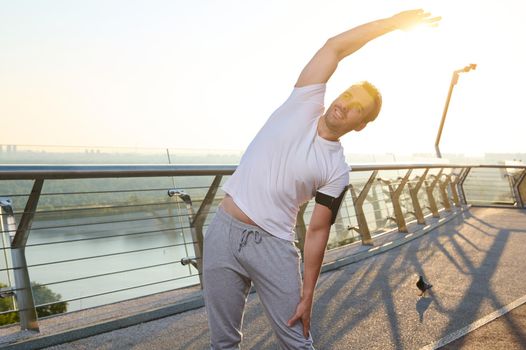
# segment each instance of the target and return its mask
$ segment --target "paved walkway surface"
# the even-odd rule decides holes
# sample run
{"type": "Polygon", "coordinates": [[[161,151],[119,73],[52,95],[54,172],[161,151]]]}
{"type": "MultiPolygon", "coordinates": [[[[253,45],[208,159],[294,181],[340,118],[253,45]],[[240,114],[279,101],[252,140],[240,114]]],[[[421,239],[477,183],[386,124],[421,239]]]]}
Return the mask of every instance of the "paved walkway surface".
{"type": "Polygon", "coordinates": [[[513,350],[526,349],[526,304],[519,307],[478,329],[457,340],[450,343],[440,349],[449,350],[463,349],[467,350],[492,349],[500,349],[513,350]]]}
{"type": "MultiPolygon", "coordinates": [[[[456,332],[526,296],[526,258],[526,210],[485,208],[472,208],[424,236],[385,252],[320,275],[313,314],[313,332],[316,349],[432,349],[440,339],[448,339],[456,332]],[[422,275],[433,284],[432,292],[426,297],[419,297],[415,285],[418,275],[422,275]]],[[[208,334],[205,310],[201,308],[195,310],[57,346],[47,349],[208,349],[208,334]]],[[[444,347],[446,349],[526,349],[525,307],[521,306],[444,347]]],[[[277,344],[256,294],[250,294],[245,315],[243,349],[278,349],[277,344]]]]}

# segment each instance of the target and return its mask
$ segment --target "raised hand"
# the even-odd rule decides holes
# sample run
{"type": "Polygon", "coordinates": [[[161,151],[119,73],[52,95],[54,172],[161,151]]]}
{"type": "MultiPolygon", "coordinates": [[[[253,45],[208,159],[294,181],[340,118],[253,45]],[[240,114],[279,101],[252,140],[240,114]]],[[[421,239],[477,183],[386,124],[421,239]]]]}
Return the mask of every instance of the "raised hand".
{"type": "Polygon", "coordinates": [[[399,29],[406,31],[410,30],[419,25],[423,25],[431,27],[436,27],[441,19],[441,17],[432,17],[431,13],[425,11],[421,9],[414,10],[410,10],[401,12],[393,16],[389,19],[391,24],[394,28],[399,29]]]}

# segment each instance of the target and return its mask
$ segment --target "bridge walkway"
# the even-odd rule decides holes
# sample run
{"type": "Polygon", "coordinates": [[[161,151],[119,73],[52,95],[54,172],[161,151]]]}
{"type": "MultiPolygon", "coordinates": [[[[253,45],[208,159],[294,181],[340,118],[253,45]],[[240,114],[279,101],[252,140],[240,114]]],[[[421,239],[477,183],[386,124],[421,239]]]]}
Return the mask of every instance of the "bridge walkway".
{"type": "MultiPolygon", "coordinates": [[[[526,349],[525,311],[520,307],[488,324],[483,323],[508,305],[516,306],[524,302],[526,293],[526,258],[526,209],[472,208],[419,238],[385,252],[320,275],[312,319],[312,331],[317,349],[430,349],[445,345],[446,349],[470,348],[485,349],[526,349]],[[418,275],[422,275],[433,284],[432,292],[426,297],[418,297],[415,284],[418,275]],[[449,344],[444,343],[463,335],[462,330],[470,329],[481,327],[449,344]],[[499,324],[504,327],[490,330],[491,336],[484,331],[499,324]],[[483,340],[482,344],[472,342],[474,338],[483,340]]],[[[53,349],[208,349],[208,334],[205,310],[201,308],[196,310],[48,348],[53,349]]],[[[242,349],[276,349],[277,345],[256,293],[249,296],[244,322],[242,349]]]]}

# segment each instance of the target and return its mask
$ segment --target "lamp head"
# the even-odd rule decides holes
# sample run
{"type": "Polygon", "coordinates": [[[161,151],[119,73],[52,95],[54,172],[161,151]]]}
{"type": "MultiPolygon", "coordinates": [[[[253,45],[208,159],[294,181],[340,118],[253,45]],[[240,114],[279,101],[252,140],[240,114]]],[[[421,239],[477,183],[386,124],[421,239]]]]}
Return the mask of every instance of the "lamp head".
{"type": "Polygon", "coordinates": [[[476,69],[477,65],[475,64],[471,64],[467,66],[466,66],[461,70],[464,72],[470,72],[468,71],[472,70],[476,69]]]}

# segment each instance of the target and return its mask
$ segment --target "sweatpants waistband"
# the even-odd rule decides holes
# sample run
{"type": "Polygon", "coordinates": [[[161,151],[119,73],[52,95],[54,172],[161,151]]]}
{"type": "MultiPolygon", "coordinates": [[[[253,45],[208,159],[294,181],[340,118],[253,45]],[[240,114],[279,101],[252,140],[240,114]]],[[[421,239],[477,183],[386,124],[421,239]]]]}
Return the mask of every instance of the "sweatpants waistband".
{"type": "Polygon", "coordinates": [[[220,206],[219,206],[216,213],[216,217],[223,222],[230,223],[231,227],[236,228],[242,230],[250,230],[262,232],[269,234],[271,234],[260,227],[255,225],[245,223],[232,216],[232,215],[228,213],[220,206]]]}

